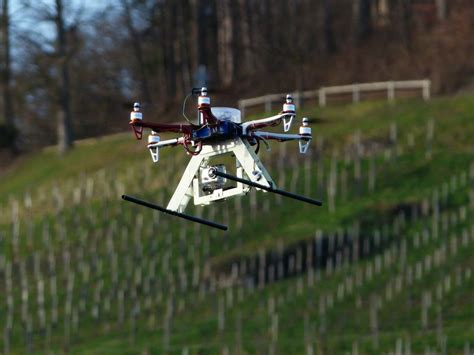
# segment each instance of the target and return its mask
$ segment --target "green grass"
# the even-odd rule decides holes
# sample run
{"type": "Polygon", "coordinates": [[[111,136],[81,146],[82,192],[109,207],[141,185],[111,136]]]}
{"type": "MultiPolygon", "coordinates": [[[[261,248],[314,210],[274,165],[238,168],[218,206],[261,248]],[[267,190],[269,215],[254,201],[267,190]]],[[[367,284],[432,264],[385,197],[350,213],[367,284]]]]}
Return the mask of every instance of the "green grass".
{"type": "MultiPolygon", "coordinates": [[[[346,353],[356,347],[360,353],[377,353],[394,351],[397,341],[409,342],[413,353],[422,353],[427,348],[441,352],[440,334],[447,338],[447,353],[459,353],[469,341],[474,349],[473,309],[474,277],[464,277],[458,286],[454,280],[460,269],[465,276],[474,269],[472,258],[474,238],[471,165],[474,161],[474,97],[468,95],[428,101],[404,100],[393,103],[371,102],[335,107],[307,107],[299,114],[314,119],[310,195],[324,201],[324,207],[317,208],[290,200],[280,200],[269,194],[257,193],[257,211],[251,212],[251,196],[242,197],[240,207],[234,199],[206,208],[189,206],[190,213],[229,224],[230,232],[224,234],[120,202],[120,193],[127,192],[164,204],[174,190],[187,159],[180,148],[164,150],[159,164],[153,166],[143,143],[136,142],[129,133],[79,142],[73,151],[61,158],[52,147],[22,158],[0,176],[0,293],[6,294],[6,264],[11,262],[14,281],[12,293],[14,303],[11,347],[14,353],[26,352],[25,322],[22,318],[26,303],[32,318],[34,352],[67,350],[76,353],[136,353],[144,350],[154,353],[180,353],[186,347],[190,353],[221,353],[225,347],[231,352],[240,347],[244,353],[267,353],[272,343],[272,316],[268,309],[271,296],[278,316],[278,339],[273,343],[279,353],[304,353],[306,346],[312,345],[315,353],[346,353]],[[313,242],[316,231],[333,238],[340,232],[352,233],[356,226],[360,237],[371,241],[380,232],[384,242],[379,251],[329,273],[324,269],[312,288],[307,286],[308,272],[303,272],[253,290],[241,279],[221,288],[212,286],[222,274],[230,275],[233,263],[246,261],[247,273],[261,252],[279,255],[282,249],[290,252],[302,243],[313,242]],[[388,249],[393,260],[369,281],[365,278],[340,300],[337,295],[342,283],[371,268],[381,259],[383,265],[388,249]],[[421,327],[421,299],[428,290],[436,301],[436,286],[450,274],[452,287],[428,309],[428,329],[421,327]],[[408,286],[406,273],[443,248],[447,249],[445,260],[408,286]],[[415,247],[415,236],[432,231],[435,212],[431,207],[422,214],[421,206],[431,202],[436,195],[439,200],[439,235],[415,247]],[[327,178],[336,163],[338,174],[334,212],[328,208],[327,178]],[[59,324],[51,325],[52,298],[49,283],[51,275],[57,275],[59,324]],[[38,281],[43,278],[45,282],[46,338],[40,329],[38,281]],[[383,301],[377,312],[378,329],[377,346],[370,324],[370,310],[375,296],[383,301]],[[357,162],[348,158],[355,155],[354,141],[357,134],[366,152],[360,158],[361,181],[356,180],[357,162]],[[403,277],[403,289],[388,300],[383,295],[396,276],[403,277]],[[223,299],[226,306],[224,329],[218,330],[218,310],[223,299]],[[163,342],[167,311],[172,313],[168,346],[163,342]],[[119,322],[119,290],[125,294],[123,323],[119,322]],[[93,316],[97,291],[101,289],[100,318],[93,316]],[[368,175],[372,165],[375,169],[375,189],[369,190],[368,175]],[[320,305],[333,296],[334,304],[321,314],[320,305]],[[76,321],[65,313],[69,296],[76,321]],[[434,123],[434,140],[427,141],[427,129],[434,123]],[[320,161],[316,160],[316,148],[324,137],[320,161]],[[401,247],[404,242],[409,248],[402,264],[401,247]],[[74,277],[72,294],[66,289],[72,273],[74,277]],[[452,239],[458,242],[456,254],[450,251],[452,239]],[[14,209],[18,209],[19,223],[12,223],[14,209]],[[396,125],[397,145],[389,137],[396,125]],[[32,207],[25,205],[25,194],[31,195],[32,207]],[[199,276],[198,286],[192,286],[196,269],[199,276]],[[413,209],[418,209],[418,220],[410,219],[413,209]],[[181,278],[184,274],[188,286],[181,290],[181,278]],[[28,291],[27,300],[22,289],[26,278],[28,291]],[[459,212],[464,207],[467,216],[461,221],[459,212]],[[324,167],[324,182],[316,181],[324,167]],[[347,181],[347,191],[342,191],[344,173],[347,181]],[[64,336],[67,323],[70,328],[69,340],[64,336]],[[236,225],[240,213],[244,219],[242,226],[236,225]],[[463,246],[463,233],[467,233],[467,245],[463,246]],[[34,259],[39,260],[39,280],[34,259]],[[234,306],[227,306],[231,292],[234,306]],[[61,195],[59,206],[55,194],[61,195]],[[50,260],[55,260],[53,271],[50,260]]],[[[295,143],[288,143],[284,172],[286,179],[283,188],[299,193],[306,191],[305,157],[299,159],[295,143]],[[299,177],[294,187],[290,184],[296,173],[299,177]]],[[[261,158],[278,183],[280,145],[273,145],[271,153],[262,149],[261,158]]],[[[0,328],[6,329],[8,304],[0,299],[0,328]]]]}

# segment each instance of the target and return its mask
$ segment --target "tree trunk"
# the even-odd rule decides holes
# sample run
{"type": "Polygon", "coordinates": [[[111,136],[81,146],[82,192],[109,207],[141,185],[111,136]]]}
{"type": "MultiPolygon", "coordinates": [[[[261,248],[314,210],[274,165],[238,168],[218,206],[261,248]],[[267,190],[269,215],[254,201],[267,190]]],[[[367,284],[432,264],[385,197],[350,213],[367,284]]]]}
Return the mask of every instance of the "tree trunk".
{"type": "Polygon", "coordinates": [[[2,55],[3,59],[1,71],[3,102],[3,111],[5,126],[9,135],[9,143],[12,154],[18,153],[17,138],[17,129],[15,119],[15,115],[12,98],[11,77],[11,64],[10,41],[10,31],[9,0],[2,0],[2,7],[1,5],[2,12],[0,20],[0,30],[1,44],[3,51],[2,55]]]}
{"type": "Polygon", "coordinates": [[[401,15],[402,37],[404,41],[406,49],[410,49],[411,47],[411,14],[412,16],[411,7],[411,0],[401,0],[401,15]]]}
{"type": "Polygon", "coordinates": [[[255,69],[252,58],[252,51],[251,28],[251,22],[250,24],[252,13],[251,15],[249,0],[239,0],[240,29],[242,46],[243,58],[241,65],[241,72],[248,74],[251,74],[255,69]]]}
{"type": "Polygon", "coordinates": [[[145,66],[144,57],[141,38],[134,26],[131,15],[132,10],[127,0],[122,0],[122,4],[124,11],[125,23],[130,37],[131,45],[133,49],[133,53],[136,61],[138,73],[140,77],[140,82],[141,100],[147,103],[151,103],[151,98],[146,70],[145,66]]]}
{"type": "Polygon", "coordinates": [[[189,4],[190,8],[191,18],[190,23],[191,21],[190,29],[191,27],[190,40],[190,55],[191,65],[193,73],[196,69],[201,64],[200,59],[200,36],[199,34],[202,21],[201,16],[201,10],[202,4],[197,0],[190,0],[189,4]]]}
{"type": "Polygon", "coordinates": [[[166,77],[165,79],[166,83],[165,94],[166,100],[165,109],[169,109],[176,98],[177,85],[176,84],[176,72],[173,43],[175,40],[175,32],[174,27],[175,25],[172,16],[174,10],[172,1],[165,1],[163,4],[163,11],[160,12],[160,22],[162,25],[161,38],[161,42],[163,46],[164,72],[166,77]]]}
{"type": "Polygon", "coordinates": [[[175,69],[176,80],[176,84],[175,99],[179,100],[182,95],[184,91],[183,76],[183,70],[182,72],[183,65],[181,39],[181,31],[180,26],[182,26],[180,18],[180,2],[176,0],[172,2],[173,4],[172,18],[173,18],[174,38],[173,43],[174,61],[173,65],[175,69]]]}
{"type": "MultiPolygon", "coordinates": [[[[151,86],[154,98],[167,97],[166,80],[166,69],[165,65],[166,61],[165,45],[162,40],[162,33],[164,30],[164,24],[162,23],[161,14],[163,10],[163,4],[157,1],[152,8],[150,27],[154,29],[152,40],[155,45],[151,53],[157,58],[154,64],[154,68],[152,67],[153,76],[151,78],[151,86]]],[[[160,106],[157,110],[162,110],[166,108],[160,106]]]]}
{"type": "Polygon", "coordinates": [[[191,75],[191,67],[190,58],[188,50],[187,32],[188,25],[185,19],[185,7],[182,0],[176,2],[177,4],[176,14],[177,30],[177,40],[175,41],[176,57],[178,59],[177,68],[179,73],[181,85],[181,89],[177,93],[177,98],[180,99],[187,91],[191,89],[192,82],[191,75]]]}
{"type": "Polygon", "coordinates": [[[333,8],[331,0],[322,0],[323,27],[324,45],[326,53],[331,54],[335,53],[337,48],[336,49],[336,44],[334,36],[333,21],[333,8]]]}
{"type": "Polygon", "coordinates": [[[67,40],[63,9],[64,11],[63,0],[55,0],[55,8],[56,12],[55,17],[55,22],[57,34],[57,52],[59,63],[60,80],[58,100],[59,98],[58,124],[57,128],[58,138],[58,147],[61,154],[65,153],[73,147],[73,137],[71,117],[70,106],[70,95],[69,72],[69,60],[67,40]]]}
{"type": "Polygon", "coordinates": [[[1,30],[1,35],[3,51],[2,55],[3,59],[2,72],[3,106],[3,112],[6,125],[10,127],[15,127],[14,116],[14,111],[12,103],[11,84],[11,65],[10,44],[9,4],[9,0],[2,0],[1,30]]]}
{"type": "Polygon", "coordinates": [[[360,45],[370,34],[372,30],[372,21],[371,0],[354,0],[354,10],[355,32],[355,41],[357,45],[360,45]]]}
{"type": "Polygon", "coordinates": [[[445,20],[447,15],[447,1],[445,0],[436,0],[437,13],[439,21],[440,20],[445,20]]]}
{"type": "Polygon", "coordinates": [[[233,25],[232,0],[221,0],[217,2],[217,19],[219,23],[218,30],[218,60],[220,80],[224,87],[232,85],[234,78],[234,47],[233,42],[234,38],[233,25]]]}

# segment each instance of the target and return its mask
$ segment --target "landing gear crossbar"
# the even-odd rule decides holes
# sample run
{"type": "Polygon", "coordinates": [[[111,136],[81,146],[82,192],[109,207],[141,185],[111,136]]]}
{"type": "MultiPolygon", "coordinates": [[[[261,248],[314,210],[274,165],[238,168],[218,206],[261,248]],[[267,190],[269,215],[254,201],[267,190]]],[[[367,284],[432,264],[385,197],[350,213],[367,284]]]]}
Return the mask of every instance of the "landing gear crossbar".
{"type": "Polygon", "coordinates": [[[122,195],[122,199],[142,206],[157,210],[164,213],[185,219],[193,222],[198,223],[225,231],[227,231],[228,227],[224,225],[210,221],[197,217],[178,212],[171,210],[165,208],[149,202],[142,200],[136,198],[131,196],[126,195],[122,195]]]}
{"type": "Polygon", "coordinates": [[[238,182],[254,187],[270,192],[301,201],[318,206],[322,206],[322,202],[314,199],[299,195],[289,192],[271,187],[265,186],[261,184],[257,183],[225,173],[219,171],[214,168],[211,173],[218,176],[231,180],[238,182]]]}

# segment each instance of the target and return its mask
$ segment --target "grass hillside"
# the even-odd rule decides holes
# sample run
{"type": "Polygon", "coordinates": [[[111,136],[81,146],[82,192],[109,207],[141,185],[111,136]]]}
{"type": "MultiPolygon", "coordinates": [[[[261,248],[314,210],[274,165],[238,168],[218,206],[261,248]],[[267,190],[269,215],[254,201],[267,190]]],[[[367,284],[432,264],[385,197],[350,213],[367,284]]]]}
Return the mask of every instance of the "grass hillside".
{"type": "Polygon", "coordinates": [[[300,157],[295,143],[273,144],[271,152],[261,148],[260,156],[280,188],[324,200],[324,206],[319,208],[253,190],[248,195],[203,208],[190,205],[187,212],[230,226],[225,233],[125,203],[119,197],[125,193],[166,205],[188,160],[181,147],[163,150],[160,162],[154,166],[144,146],[127,133],[81,142],[65,158],[59,158],[52,147],[22,158],[0,175],[0,323],[2,353],[173,353],[179,354],[238,353],[322,354],[357,353],[468,353],[474,350],[474,144],[474,96],[462,96],[429,101],[405,100],[394,103],[368,102],[346,106],[322,108],[307,106],[299,115],[311,118],[314,139],[310,153],[300,157]]]}

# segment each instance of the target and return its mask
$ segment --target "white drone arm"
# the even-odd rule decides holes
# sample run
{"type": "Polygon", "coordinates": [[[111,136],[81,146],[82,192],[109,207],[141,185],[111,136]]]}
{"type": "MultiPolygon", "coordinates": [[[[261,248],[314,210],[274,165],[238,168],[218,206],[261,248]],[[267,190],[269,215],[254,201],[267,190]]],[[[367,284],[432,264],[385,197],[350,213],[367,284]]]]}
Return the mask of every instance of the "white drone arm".
{"type": "Polygon", "coordinates": [[[168,146],[175,146],[180,144],[184,144],[184,138],[176,138],[163,141],[160,141],[160,137],[157,135],[150,135],[148,139],[149,143],[147,146],[150,152],[152,159],[154,163],[158,162],[159,158],[159,149],[168,146]]]}
{"type": "Polygon", "coordinates": [[[146,146],[149,148],[155,147],[157,148],[161,148],[167,146],[175,146],[183,143],[184,139],[182,138],[173,138],[175,139],[171,139],[162,141],[155,142],[151,142],[146,146]]]}
{"type": "MultiPolygon", "coordinates": [[[[280,124],[281,120],[294,115],[286,113],[282,113],[277,115],[266,118],[255,120],[250,121],[242,123],[242,127],[243,135],[245,135],[250,131],[266,127],[273,126],[280,124]]],[[[287,124],[285,124],[285,131],[289,130],[289,126],[287,130],[287,124]]]]}
{"type": "Polygon", "coordinates": [[[248,135],[252,137],[260,138],[269,140],[286,141],[294,140],[298,140],[302,139],[302,136],[298,134],[293,134],[277,133],[269,132],[257,131],[255,132],[250,132],[248,135]]]}
{"type": "Polygon", "coordinates": [[[295,140],[299,140],[299,150],[301,154],[305,154],[309,147],[312,137],[311,129],[309,126],[309,122],[307,118],[303,118],[302,125],[299,130],[299,134],[292,134],[278,133],[258,131],[253,131],[248,133],[248,136],[268,140],[276,140],[281,142],[295,140]]]}

